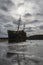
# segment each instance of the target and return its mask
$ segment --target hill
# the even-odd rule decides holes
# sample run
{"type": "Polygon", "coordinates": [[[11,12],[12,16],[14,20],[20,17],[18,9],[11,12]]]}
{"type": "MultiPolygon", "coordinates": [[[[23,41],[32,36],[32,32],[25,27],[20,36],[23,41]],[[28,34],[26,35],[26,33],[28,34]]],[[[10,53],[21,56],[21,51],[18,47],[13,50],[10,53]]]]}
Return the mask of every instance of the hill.
{"type": "Polygon", "coordinates": [[[43,35],[33,35],[26,38],[29,40],[43,40],[43,35]]]}

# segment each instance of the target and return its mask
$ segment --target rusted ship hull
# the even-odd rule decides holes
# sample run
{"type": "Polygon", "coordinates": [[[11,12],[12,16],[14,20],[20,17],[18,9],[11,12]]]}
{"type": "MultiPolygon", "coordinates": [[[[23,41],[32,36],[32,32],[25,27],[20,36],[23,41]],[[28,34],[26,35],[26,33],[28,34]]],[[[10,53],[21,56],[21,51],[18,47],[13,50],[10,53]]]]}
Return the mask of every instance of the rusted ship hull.
{"type": "Polygon", "coordinates": [[[26,34],[23,30],[21,31],[14,31],[8,30],[8,41],[9,43],[20,42],[26,41],[26,34]]]}

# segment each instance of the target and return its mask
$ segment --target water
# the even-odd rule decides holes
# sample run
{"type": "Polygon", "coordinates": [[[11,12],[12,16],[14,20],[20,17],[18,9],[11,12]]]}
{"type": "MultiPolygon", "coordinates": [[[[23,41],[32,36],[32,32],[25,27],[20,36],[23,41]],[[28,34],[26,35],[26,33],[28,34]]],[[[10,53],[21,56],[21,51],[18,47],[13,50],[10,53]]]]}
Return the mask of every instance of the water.
{"type": "MultiPolygon", "coordinates": [[[[43,65],[43,40],[28,40],[26,42],[22,42],[18,44],[8,44],[8,42],[0,42],[0,60],[1,58],[6,58],[8,60],[8,58],[6,58],[6,55],[8,51],[14,51],[14,49],[18,51],[24,51],[24,52],[27,52],[27,54],[24,55],[26,56],[26,65],[43,65]],[[11,47],[12,47],[12,50],[11,47]],[[22,46],[23,45],[23,46],[22,46]],[[13,46],[13,47],[12,46],[13,46]],[[24,49],[23,48],[24,48],[24,49]]],[[[11,59],[9,59],[10,61],[9,62],[11,62],[11,59]]],[[[2,62],[3,63],[3,61],[2,62]]],[[[13,65],[13,63],[12,64],[13,65]]],[[[2,64],[3,65],[3,64],[2,64]]],[[[6,64],[7,65],[7,64],[6,64]]],[[[15,64],[14,65],[15,65],[15,64]]]]}

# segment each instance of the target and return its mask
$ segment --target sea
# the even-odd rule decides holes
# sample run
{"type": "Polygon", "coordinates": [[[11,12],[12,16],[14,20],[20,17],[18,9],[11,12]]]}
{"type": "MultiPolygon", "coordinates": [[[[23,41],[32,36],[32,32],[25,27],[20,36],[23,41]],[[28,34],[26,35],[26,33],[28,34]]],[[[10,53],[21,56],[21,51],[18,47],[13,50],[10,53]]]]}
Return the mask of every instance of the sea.
{"type": "MultiPolygon", "coordinates": [[[[26,40],[25,42],[17,43],[8,43],[8,41],[0,42],[0,65],[43,65],[43,40],[26,40]],[[16,55],[14,55],[9,58],[7,56],[7,52],[13,52],[19,55],[20,58],[24,53],[24,55],[22,59],[21,61],[19,60],[20,63],[18,63],[18,61],[14,61],[16,55]],[[24,57],[24,56],[25,56],[26,57],[24,57]],[[24,61],[23,59],[24,58],[24,61]]],[[[17,60],[17,58],[15,59],[17,60]]]]}

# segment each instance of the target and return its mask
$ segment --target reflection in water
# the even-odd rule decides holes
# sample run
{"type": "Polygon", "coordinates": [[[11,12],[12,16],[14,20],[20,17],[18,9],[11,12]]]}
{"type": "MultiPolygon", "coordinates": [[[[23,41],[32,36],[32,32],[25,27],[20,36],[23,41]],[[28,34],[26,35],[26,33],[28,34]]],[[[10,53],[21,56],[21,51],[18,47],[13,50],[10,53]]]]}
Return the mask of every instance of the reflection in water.
{"type": "Polygon", "coordinates": [[[9,60],[5,58],[2,58],[1,56],[0,61],[0,65],[12,65],[12,62],[9,60]]]}
{"type": "Polygon", "coordinates": [[[18,44],[8,44],[8,42],[0,42],[0,65],[11,65],[12,64],[12,65],[17,65],[18,60],[17,60],[17,54],[19,54],[19,61],[20,61],[20,65],[43,65],[43,40],[32,40],[30,41],[30,40],[27,40],[26,42],[23,42],[18,44]],[[16,54],[11,56],[11,57],[8,58],[6,55],[8,51],[14,52],[14,49],[15,51],[19,51],[19,52],[16,52],[16,54]],[[24,56],[23,55],[24,54],[24,56]],[[26,52],[26,53],[25,52],[26,52]],[[25,56],[25,57],[24,56],[25,56]],[[9,62],[8,62],[9,61],[9,62]]]}

